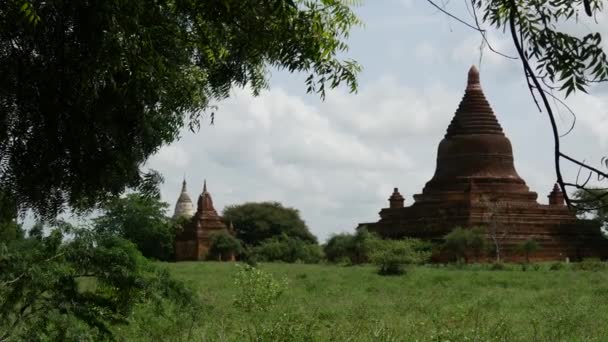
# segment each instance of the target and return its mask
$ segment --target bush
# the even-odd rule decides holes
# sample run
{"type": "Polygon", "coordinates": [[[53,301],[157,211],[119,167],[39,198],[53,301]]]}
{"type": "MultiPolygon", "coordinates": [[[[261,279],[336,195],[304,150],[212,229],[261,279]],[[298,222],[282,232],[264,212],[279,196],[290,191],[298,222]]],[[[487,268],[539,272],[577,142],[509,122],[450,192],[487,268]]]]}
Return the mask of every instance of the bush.
{"type": "Polygon", "coordinates": [[[268,239],[258,246],[254,247],[252,251],[258,261],[281,261],[291,263],[297,262],[308,263],[319,263],[323,257],[322,251],[319,245],[310,243],[297,238],[294,238],[283,235],[277,238],[268,239]]]}
{"type": "Polygon", "coordinates": [[[604,270],[608,267],[606,263],[594,258],[587,258],[589,259],[584,259],[583,261],[576,263],[573,264],[573,269],[583,271],[595,271],[593,272],[604,270]]]}
{"type": "Polygon", "coordinates": [[[391,240],[379,240],[373,241],[374,250],[370,253],[370,260],[379,267],[378,273],[384,275],[396,275],[404,273],[406,265],[423,263],[429,259],[431,254],[427,244],[415,239],[391,240]]]}
{"type": "Polygon", "coordinates": [[[495,271],[500,271],[508,269],[504,266],[506,265],[500,262],[495,262],[490,265],[490,270],[495,271]]]}
{"type": "Polygon", "coordinates": [[[347,260],[352,264],[358,264],[365,263],[370,261],[370,253],[373,251],[372,244],[380,238],[374,233],[369,232],[366,228],[361,228],[354,234],[341,234],[332,236],[324,246],[324,251],[328,261],[343,263],[347,260]]]}
{"type": "Polygon", "coordinates": [[[479,258],[481,256],[486,245],[486,239],[484,235],[483,228],[479,227],[468,229],[457,227],[444,237],[445,240],[443,248],[457,260],[462,258],[466,264],[471,257],[479,258]]]}
{"type": "Polygon", "coordinates": [[[525,241],[518,245],[517,249],[524,255],[526,263],[529,263],[529,255],[533,253],[539,249],[539,244],[533,239],[529,239],[525,241]]]}
{"type": "Polygon", "coordinates": [[[341,261],[343,262],[346,258],[350,260],[354,244],[353,235],[351,234],[338,234],[330,237],[323,247],[323,249],[326,259],[330,262],[336,263],[341,261]]]}
{"type": "Polygon", "coordinates": [[[211,234],[210,239],[211,240],[209,252],[209,257],[213,258],[219,261],[224,260],[229,260],[233,257],[235,257],[242,252],[242,246],[240,241],[226,231],[222,231],[220,232],[216,232],[211,234]]]}
{"type": "Polygon", "coordinates": [[[166,261],[173,260],[175,231],[177,227],[174,221],[165,216],[165,212],[168,207],[167,203],[161,202],[159,198],[150,197],[137,193],[132,193],[124,197],[114,198],[102,204],[103,214],[93,220],[95,230],[101,233],[107,233],[119,236],[134,243],[142,254],[148,258],[166,261]]]}
{"type": "Polygon", "coordinates": [[[555,262],[550,265],[549,270],[554,271],[556,271],[564,269],[565,267],[564,263],[560,262],[555,262]]]}
{"type": "MultiPolygon", "coordinates": [[[[0,341],[72,341],[115,340],[123,336],[117,331],[134,319],[133,313],[136,308],[146,304],[155,309],[156,316],[162,318],[167,314],[166,305],[170,305],[180,311],[197,302],[195,294],[171,277],[167,271],[154,266],[143,257],[134,244],[113,234],[102,233],[61,222],[45,236],[27,238],[10,245],[0,244],[0,327],[0,341]]],[[[199,306],[194,311],[201,311],[199,306]]]]}
{"type": "Polygon", "coordinates": [[[271,275],[257,268],[246,265],[237,265],[238,270],[235,276],[235,286],[238,291],[233,304],[238,308],[248,312],[256,311],[261,312],[265,311],[275,304],[278,299],[287,289],[287,279],[277,280],[271,275]]]}

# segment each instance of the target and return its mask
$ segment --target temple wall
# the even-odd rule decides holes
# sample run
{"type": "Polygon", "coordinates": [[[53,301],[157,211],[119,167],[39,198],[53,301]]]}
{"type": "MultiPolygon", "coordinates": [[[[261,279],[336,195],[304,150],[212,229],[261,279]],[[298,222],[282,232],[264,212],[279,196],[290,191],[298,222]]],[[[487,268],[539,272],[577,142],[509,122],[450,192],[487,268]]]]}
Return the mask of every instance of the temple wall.
{"type": "Polygon", "coordinates": [[[197,243],[193,240],[188,240],[184,241],[175,241],[175,255],[176,261],[198,260],[197,243]]]}
{"type": "Polygon", "coordinates": [[[608,259],[608,240],[602,237],[599,225],[592,222],[579,220],[565,207],[540,205],[532,206],[517,206],[495,212],[493,217],[489,215],[487,207],[472,205],[463,203],[451,205],[437,206],[413,206],[396,209],[384,209],[380,212],[381,220],[376,223],[360,224],[382,236],[388,238],[412,237],[439,242],[443,241],[443,237],[456,227],[485,227],[488,244],[493,245],[493,237],[499,240],[503,260],[512,261],[521,261],[524,257],[517,249],[518,245],[529,239],[534,239],[540,246],[538,251],[530,255],[530,259],[538,261],[553,260],[578,260],[591,257],[608,259]]]}

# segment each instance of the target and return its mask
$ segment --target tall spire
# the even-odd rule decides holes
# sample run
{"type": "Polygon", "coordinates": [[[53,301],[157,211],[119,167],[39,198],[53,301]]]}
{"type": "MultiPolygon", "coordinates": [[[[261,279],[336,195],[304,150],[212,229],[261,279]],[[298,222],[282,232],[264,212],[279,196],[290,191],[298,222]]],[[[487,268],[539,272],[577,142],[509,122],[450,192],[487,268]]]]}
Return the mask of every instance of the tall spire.
{"type": "Polygon", "coordinates": [[[182,193],[187,192],[187,185],[185,177],[185,174],[184,177],[182,184],[182,189],[181,191],[182,193]]]}
{"type": "MultiPolygon", "coordinates": [[[[509,140],[505,135],[495,115],[482,90],[479,72],[476,67],[472,66],[469,71],[464,95],[448,127],[445,135],[438,147],[436,167],[434,176],[425,186],[423,194],[414,196],[416,202],[435,201],[452,198],[454,193],[508,193],[511,198],[523,201],[531,201],[536,200],[537,194],[530,191],[515,169],[511,144],[509,140]]],[[[462,199],[471,197],[464,195],[462,199]]]]}
{"type": "Polygon", "coordinates": [[[389,198],[389,204],[390,208],[403,208],[404,206],[404,198],[399,192],[398,188],[395,187],[393,192],[391,196],[389,198]]]}
{"type": "Polygon", "coordinates": [[[561,206],[565,206],[565,197],[561,190],[561,189],[558,183],[555,183],[555,184],[551,192],[548,196],[549,202],[550,205],[561,206]]]}
{"type": "Polygon", "coordinates": [[[446,137],[458,135],[483,134],[489,134],[504,135],[502,129],[495,116],[493,111],[486,98],[481,87],[479,71],[475,66],[472,66],[468,73],[467,85],[465,93],[453,118],[447,130],[446,137]]]}
{"type": "MultiPolygon", "coordinates": [[[[206,182],[206,178],[204,181],[203,190],[199,197],[197,204],[197,211],[201,212],[202,213],[203,211],[208,212],[215,212],[211,195],[207,190],[206,182]]],[[[213,214],[216,215],[218,214],[213,214]]]]}

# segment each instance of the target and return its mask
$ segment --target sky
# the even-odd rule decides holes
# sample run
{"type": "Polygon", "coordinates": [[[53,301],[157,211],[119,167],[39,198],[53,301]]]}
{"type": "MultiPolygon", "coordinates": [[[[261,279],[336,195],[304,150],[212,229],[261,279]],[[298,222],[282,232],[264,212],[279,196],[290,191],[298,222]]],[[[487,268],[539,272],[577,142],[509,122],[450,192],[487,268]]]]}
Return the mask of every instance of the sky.
{"type": "MultiPolygon", "coordinates": [[[[368,0],[353,8],[365,25],[352,30],[346,55],[362,64],[358,93],[352,95],[345,86],[328,92],[324,102],[316,94],[306,94],[305,75],[271,71],[269,89],[255,98],[248,89],[234,89],[230,98],[218,104],[213,126],[206,120],[196,134],[184,129],[180,140],[162,148],[143,167],[160,171],[166,180],[161,187],[162,199],[174,207],[185,174],[190,195],[195,202],[205,179],[219,213],[225,206],[253,201],[276,201],[299,210],[310,229],[322,242],[334,233],[352,232],[359,222],[377,222],[380,209],[388,206],[387,198],[397,186],[409,205],[413,203],[413,195],[420,192],[434,172],[437,147],[464,93],[468,69],[474,64],[479,68],[484,92],[513,146],[516,169],[532,190],[539,193],[539,203],[545,203],[556,178],[553,163],[553,144],[548,117],[537,109],[526,86],[520,61],[508,59],[481,47],[482,39],[478,33],[447,17],[423,0],[368,0]]],[[[605,86],[592,89],[589,95],[576,93],[565,101],[578,114],[575,130],[562,141],[564,152],[599,166],[601,155],[608,155],[608,91],[605,86]]],[[[489,41],[494,49],[511,56],[516,55],[509,37],[500,32],[489,31],[489,41]]],[[[599,24],[591,23],[574,27],[581,32],[608,32],[608,20],[600,20],[599,24]]],[[[473,21],[463,2],[449,2],[446,8],[467,21],[473,21]]],[[[558,108],[558,123],[563,132],[572,124],[572,118],[564,108],[558,108]]],[[[574,177],[576,168],[565,166],[566,175],[574,177]]]]}

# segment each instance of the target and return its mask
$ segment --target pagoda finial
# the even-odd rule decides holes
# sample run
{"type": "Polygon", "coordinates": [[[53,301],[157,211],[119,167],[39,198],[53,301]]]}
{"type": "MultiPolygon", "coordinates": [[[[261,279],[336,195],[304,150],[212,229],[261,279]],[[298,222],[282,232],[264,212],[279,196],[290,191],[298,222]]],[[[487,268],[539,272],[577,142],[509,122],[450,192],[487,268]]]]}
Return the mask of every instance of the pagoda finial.
{"type": "Polygon", "coordinates": [[[389,207],[394,209],[395,208],[403,208],[404,206],[404,198],[399,192],[398,188],[395,187],[393,192],[391,196],[389,198],[389,207]]]}
{"type": "Polygon", "coordinates": [[[206,179],[204,179],[203,193],[207,192],[206,181],[206,179]]]}
{"type": "Polygon", "coordinates": [[[555,183],[552,191],[548,196],[550,206],[551,205],[564,206],[565,204],[565,197],[561,190],[561,189],[558,183],[555,183]]]}
{"type": "Polygon", "coordinates": [[[468,89],[476,88],[480,88],[480,78],[479,71],[475,65],[472,65],[468,73],[467,88],[468,89]]]}

